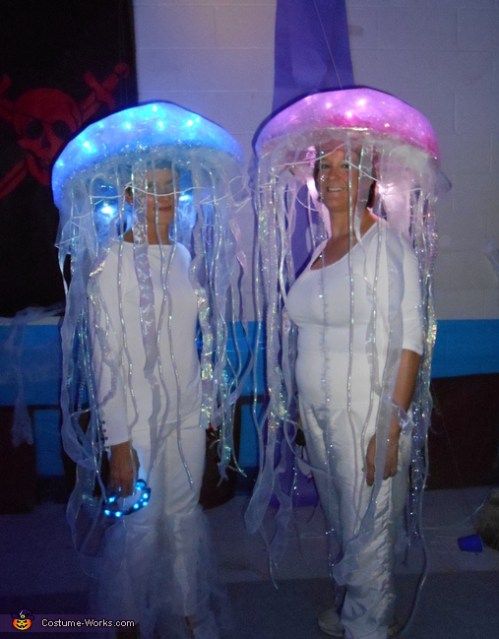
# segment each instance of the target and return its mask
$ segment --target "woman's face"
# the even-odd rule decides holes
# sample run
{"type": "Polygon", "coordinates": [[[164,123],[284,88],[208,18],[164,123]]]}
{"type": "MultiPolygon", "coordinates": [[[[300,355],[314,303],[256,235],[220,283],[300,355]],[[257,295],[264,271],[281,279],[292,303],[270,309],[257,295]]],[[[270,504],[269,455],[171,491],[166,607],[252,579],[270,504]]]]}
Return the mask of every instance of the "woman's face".
{"type": "Polygon", "coordinates": [[[322,201],[330,212],[348,212],[350,204],[354,207],[357,199],[359,170],[358,172],[359,156],[358,152],[351,150],[349,159],[343,146],[332,144],[329,149],[323,150],[323,154],[317,161],[318,165],[316,169],[316,185],[322,201]]]}
{"type": "Polygon", "coordinates": [[[146,206],[146,218],[148,224],[164,226],[168,225],[172,222],[175,211],[175,205],[174,182],[172,170],[164,168],[151,170],[146,173],[146,185],[147,195],[145,196],[146,206]]]}

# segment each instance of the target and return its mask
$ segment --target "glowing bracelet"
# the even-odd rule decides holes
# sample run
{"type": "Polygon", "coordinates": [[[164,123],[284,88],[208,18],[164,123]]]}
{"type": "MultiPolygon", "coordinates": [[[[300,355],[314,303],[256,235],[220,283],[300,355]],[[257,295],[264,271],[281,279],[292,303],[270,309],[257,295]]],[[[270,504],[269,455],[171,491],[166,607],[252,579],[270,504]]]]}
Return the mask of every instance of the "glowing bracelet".
{"type": "Polygon", "coordinates": [[[104,515],[108,517],[119,518],[128,515],[141,509],[148,505],[151,493],[151,489],[144,480],[140,479],[135,482],[135,491],[140,493],[138,500],[134,502],[131,506],[125,509],[120,507],[119,500],[124,498],[120,498],[119,494],[115,493],[111,493],[105,500],[103,504],[103,509],[104,515]]]}

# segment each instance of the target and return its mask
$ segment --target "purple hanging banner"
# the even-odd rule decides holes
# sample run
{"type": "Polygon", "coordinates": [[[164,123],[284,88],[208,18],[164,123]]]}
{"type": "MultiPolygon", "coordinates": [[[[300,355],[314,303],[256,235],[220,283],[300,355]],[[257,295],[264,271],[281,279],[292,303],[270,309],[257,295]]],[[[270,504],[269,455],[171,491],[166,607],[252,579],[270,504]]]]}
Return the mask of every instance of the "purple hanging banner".
{"type": "MultiPolygon", "coordinates": [[[[273,112],[306,95],[324,90],[353,86],[353,74],[350,54],[347,19],[345,0],[277,0],[275,36],[275,58],[273,112]]],[[[296,270],[298,275],[309,260],[312,246],[307,218],[304,209],[300,212],[298,203],[296,226],[292,241],[292,251],[296,270]]],[[[307,189],[304,185],[299,201],[307,202],[307,189]]]]}
{"type": "Polygon", "coordinates": [[[342,88],[353,85],[353,75],[350,54],[345,0],[277,0],[275,39],[275,70],[273,112],[287,104],[307,94],[327,89],[342,88]]]}
{"type": "MultiPolygon", "coordinates": [[[[353,75],[350,54],[345,0],[277,0],[275,39],[275,70],[273,106],[274,112],[305,95],[328,89],[343,88],[353,86],[353,75]]],[[[286,469],[281,478],[280,490],[286,494],[293,485],[293,504],[298,505],[315,505],[318,499],[316,491],[310,479],[302,474],[297,460],[288,447],[284,445],[282,453],[287,459],[283,465],[286,469]]],[[[309,260],[312,245],[306,210],[297,203],[296,225],[291,247],[296,271],[298,275],[309,260]]],[[[307,201],[307,187],[303,186],[299,201],[307,201]]],[[[280,502],[274,498],[273,503],[280,502]]]]}

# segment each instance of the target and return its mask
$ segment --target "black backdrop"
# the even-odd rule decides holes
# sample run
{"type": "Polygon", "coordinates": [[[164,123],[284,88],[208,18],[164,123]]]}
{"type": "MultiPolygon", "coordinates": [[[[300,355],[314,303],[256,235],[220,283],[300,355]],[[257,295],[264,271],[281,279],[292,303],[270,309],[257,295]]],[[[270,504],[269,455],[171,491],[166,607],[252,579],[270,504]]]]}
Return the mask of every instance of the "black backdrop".
{"type": "Polygon", "coordinates": [[[56,238],[58,214],[53,204],[50,187],[50,174],[54,159],[68,140],[90,123],[116,110],[135,104],[137,99],[132,0],[3,0],[0,4],[0,315],[11,315],[28,306],[47,306],[63,300],[63,290],[54,243],[56,238]]]}

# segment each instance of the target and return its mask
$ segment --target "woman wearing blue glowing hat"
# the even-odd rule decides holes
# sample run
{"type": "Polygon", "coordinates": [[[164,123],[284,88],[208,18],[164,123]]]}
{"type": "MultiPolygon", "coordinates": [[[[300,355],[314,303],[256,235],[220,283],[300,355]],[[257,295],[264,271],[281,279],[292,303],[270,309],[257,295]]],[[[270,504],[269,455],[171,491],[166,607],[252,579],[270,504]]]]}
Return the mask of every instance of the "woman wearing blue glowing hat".
{"type": "Polygon", "coordinates": [[[170,103],[154,103],[119,112],[87,128],[67,146],[56,163],[53,176],[54,197],[61,212],[59,248],[61,264],[71,256],[71,280],[63,329],[63,437],[66,451],[78,463],[78,480],[67,510],[75,541],[88,569],[98,580],[94,605],[108,617],[136,620],[139,629],[118,632],[118,636],[211,638],[219,636],[221,599],[213,583],[212,555],[204,518],[198,504],[205,456],[205,429],[210,422],[221,426],[220,453],[222,467],[231,459],[230,432],[234,389],[225,371],[228,324],[226,320],[227,295],[238,296],[229,223],[235,209],[230,187],[239,172],[239,147],[222,128],[170,103]],[[102,459],[109,456],[109,479],[102,478],[102,459]],[[195,345],[198,326],[202,337],[201,362],[195,345]]]}

